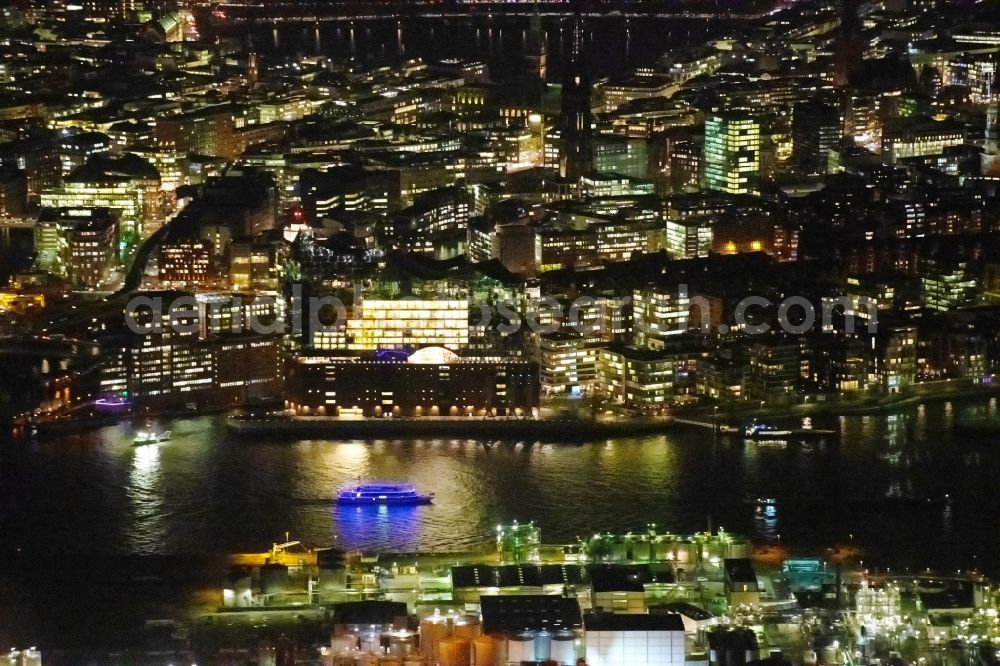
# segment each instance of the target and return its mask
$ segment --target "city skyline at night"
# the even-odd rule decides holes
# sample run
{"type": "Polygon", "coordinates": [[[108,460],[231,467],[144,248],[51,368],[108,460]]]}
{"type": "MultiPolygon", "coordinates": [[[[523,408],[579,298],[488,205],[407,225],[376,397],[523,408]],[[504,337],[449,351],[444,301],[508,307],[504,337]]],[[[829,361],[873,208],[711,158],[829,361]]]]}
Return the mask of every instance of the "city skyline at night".
{"type": "Polygon", "coordinates": [[[523,0],[12,0],[0,8],[0,562],[0,660],[5,664],[217,664],[381,666],[995,666],[1000,654],[1000,497],[1000,395],[1000,8],[994,0],[523,0]]]}

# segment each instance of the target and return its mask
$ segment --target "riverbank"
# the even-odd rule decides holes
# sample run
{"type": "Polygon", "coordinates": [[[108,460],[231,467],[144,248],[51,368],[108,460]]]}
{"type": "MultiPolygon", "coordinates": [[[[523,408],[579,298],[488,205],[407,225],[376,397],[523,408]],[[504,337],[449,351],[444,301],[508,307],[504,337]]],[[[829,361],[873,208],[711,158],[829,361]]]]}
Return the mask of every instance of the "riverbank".
{"type": "Polygon", "coordinates": [[[578,442],[619,436],[655,434],[666,430],[673,424],[669,417],[636,418],[616,420],[594,420],[552,419],[435,417],[376,419],[343,419],[335,417],[284,416],[276,415],[257,417],[239,415],[227,418],[226,424],[231,432],[251,437],[284,438],[319,437],[342,439],[424,436],[428,437],[443,436],[494,439],[516,439],[520,438],[578,442]]]}
{"type": "Polygon", "coordinates": [[[918,385],[917,389],[906,393],[880,396],[862,400],[841,400],[833,395],[825,400],[815,396],[808,402],[789,405],[769,405],[751,401],[732,404],[721,404],[717,406],[702,406],[676,410],[672,413],[676,418],[711,421],[716,418],[719,424],[736,424],[750,418],[769,420],[821,416],[854,416],[886,414],[922,403],[934,403],[952,400],[1000,396],[1000,385],[948,386],[942,382],[918,385]]]}
{"type": "Polygon", "coordinates": [[[937,385],[891,396],[878,396],[866,401],[817,400],[795,405],[774,406],[746,403],[676,410],[668,417],[637,417],[621,416],[594,420],[569,418],[559,419],[448,417],[343,419],[338,417],[270,415],[262,416],[236,415],[228,417],[226,423],[231,432],[251,438],[286,438],[319,437],[333,439],[363,439],[393,437],[427,437],[442,436],[490,439],[543,439],[551,441],[583,442],[622,436],[636,436],[664,433],[674,428],[693,427],[711,430],[716,426],[736,426],[749,419],[777,420],[819,416],[843,416],[887,413],[923,402],[935,402],[953,399],[984,397],[1000,394],[1000,388],[992,385],[962,386],[937,385]]]}

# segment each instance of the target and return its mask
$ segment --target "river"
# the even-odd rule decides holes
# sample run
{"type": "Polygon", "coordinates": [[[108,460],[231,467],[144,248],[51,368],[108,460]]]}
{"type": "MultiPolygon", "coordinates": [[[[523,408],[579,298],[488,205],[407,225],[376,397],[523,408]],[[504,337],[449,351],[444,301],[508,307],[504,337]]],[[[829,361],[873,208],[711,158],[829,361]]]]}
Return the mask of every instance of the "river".
{"type": "Polygon", "coordinates": [[[682,428],[667,435],[597,441],[576,445],[517,441],[428,440],[247,442],[228,432],[220,415],[157,423],[174,433],[170,441],[159,445],[132,447],[135,426],[126,424],[49,440],[0,444],[0,649],[16,644],[105,649],[140,642],[144,618],[173,616],[194,599],[214,599],[223,574],[222,557],[229,552],[265,549],[288,534],[310,545],[399,551],[489,549],[498,523],[534,520],[546,542],[570,542],[598,531],[627,532],[655,522],[660,529],[686,533],[712,528],[748,535],[757,544],[780,544],[793,553],[823,555],[826,548],[845,543],[861,548],[866,566],[953,569],[977,568],[998,575],[1000,459],[996,438],[955,436],[955,419],[997,417],[996,399],[918,404],[893,414],[816,419],[816,427],[838,426],[840,434],[825,443],[756,444],[682,428]],[[337,488],[361,478],[406,481],[435,496],[432,506],[379,508],[339,508],[333,501],[337,488]]]}
{"type": "Polygon", "coordinates": [[[778,542],[805,550],[851,541],[865,546],[875,558],[900,565],[995,568],[995,548],[1000,538],[996,481],[1000,476],[1000,449],[992,442],[954,436],[951,425],[959,415],[982,416],[996,411],[995,399],[921,404],[890,415],[840,417],[840,435],[825,443],[757,444],[683,428],[664,436],[613,439],[576,445],[506,441],[487,446],[472,440],[429,440],[246,442],[227,432],[221,416],[181,419],[161,424],[174,432],[169,443],[133,448],[131,425],[122,425],[51,441],[11,443],[0,452],[0,533],[5,544],[36,552],[84,550],[119,555],[182,555],[262,548],[289,533],[313,546],[337,544],[347,548],[410,550],[460,550],[489,544],[498,522],[535,520],[547,541],[571,541],[594,532],[638,530],[650,522],[681,533],[722,526],[761,543],[778,542]],[[340,508],[332,501],[337,488],[360,479],[406,480],[436,497],[431,507],[340,508]],[[775,498],[774,507],[758,507],[755,498],[775,498]]]}

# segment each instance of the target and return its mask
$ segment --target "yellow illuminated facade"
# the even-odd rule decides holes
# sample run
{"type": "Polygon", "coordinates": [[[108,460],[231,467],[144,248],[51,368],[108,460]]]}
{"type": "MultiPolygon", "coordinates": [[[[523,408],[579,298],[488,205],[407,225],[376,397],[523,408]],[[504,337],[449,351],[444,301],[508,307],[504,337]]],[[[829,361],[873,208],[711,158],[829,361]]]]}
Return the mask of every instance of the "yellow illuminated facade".
{"type": "Polygon", "coordinates": [[[685,366],[682,358],[672,354],[645,351],[628,348],[609,348],[600,350],[598,361],[598,383],[609,398],[619,404],[644,411],[657,411],[666,407],[675,393],[676,373],[685,366]]]}
{"type": "Polygon", "coordinates": [[[336,325],[331,324],[326,330],[313,331],[313,346],[319,349],[343,349],[355,351],[368,351],[390,348],[417,347],[434,345],[457,349],[467,347],[469,343],[469,305],[467,300],[449,299],[428,299],[394,300],[366,299],[343,321],[336,325]]]}
{"type": "Polygon", "coordinates": [[[662,340],[667,336],[685,333],[688,327],[690,300],[685,294],[671,293],[667,290],[650,290],[635,290],[633,294],[633,327],[636,345],[641,348],[655,348],[662,347],[662,340]]]}
{"type": "Polygon", "coordinates": [[[585,391],[593,387],[596,381],[597,362],[599,347],[591,344],[583,337],[558,333],[542,337],[539,344],[541,389],[548,394],[576,393],[585,391]]]}
{"type": "Polygon", "coordinates": [[[62,187],[43,190],[41,194],[41,207],[85,209],[90,208],[108,208],[117,212],[120,220],[122,237],[133,239],[141,233],[142,215],[145,193],[141,183],[125,179],[110,179],[103,181],[92,181],[80,182],[66,181],[62,187]]]}

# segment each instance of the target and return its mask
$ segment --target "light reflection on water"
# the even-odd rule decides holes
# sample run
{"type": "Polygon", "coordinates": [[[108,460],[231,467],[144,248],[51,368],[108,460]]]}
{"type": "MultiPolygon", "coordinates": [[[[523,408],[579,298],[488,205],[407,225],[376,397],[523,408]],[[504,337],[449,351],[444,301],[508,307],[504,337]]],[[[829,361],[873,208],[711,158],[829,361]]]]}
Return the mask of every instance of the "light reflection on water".
{"type": "Polygon", "coordinates": [[[130,506],[132,520],[141,528],[125,534],[130,544],[130,549],[139,553],[157,552],[157,544],[163,540],[166,529],[164,511],[164,477],[160,469],[160,449],[158,445],[147,445],[133,448],[133,462],[126,490],[130,506]]]}
{"type": "Polygon", "coordinates": [[[813,419],[817,428],[840,423],[839,441],[761,445],[695,431],[676,431],[667,435],[606,440],[581,445],[521,442],[491,442],[489,447],[469,439],[345,441],[243,442],[230,436],[217,416],[158,424],[175,432],[172,441],[156,446],[131,447],[132,428],[122,426],[55,441],[0,449],[0,538],[13,534],[27,547],[53,550],[72,544],[107,552],[183,554],[264,548],[287,532],[309,544],[363,548],[450,550],[489,547],[499,522],[536,520],[547,541],[573,541],[579,535],[608,530],[637,530],[652,522],[664,529],[686,532],[721,526],[759,541],[821,548],[852,535],[875,553],[920,565],[956,562],[965,567],[971,554],[995,552],[1000,541],[1000,527],[993,518],[1000,509],[994,481],[1000,473],[1000,451],[988,437],[981,441],[954,435],[942,426],[949,408],[953,419],[996,413],[996,401],[922,405],[896,414],[813,419]],[[338,508],[333,501],[337,488],[360,480],[402,480],[436,496],[432,506],[377,509],[338,508]],[[776,498],[775,506],[758,510],[754,498],[776,498]]]}

